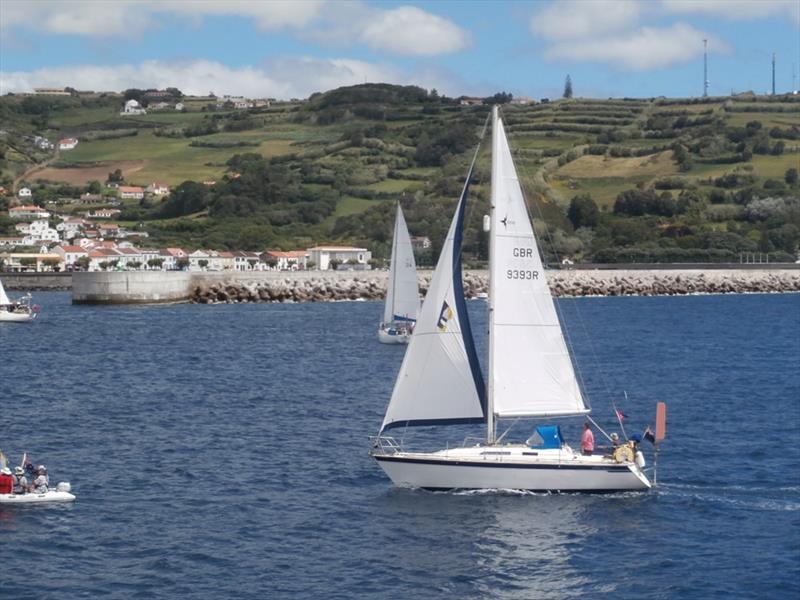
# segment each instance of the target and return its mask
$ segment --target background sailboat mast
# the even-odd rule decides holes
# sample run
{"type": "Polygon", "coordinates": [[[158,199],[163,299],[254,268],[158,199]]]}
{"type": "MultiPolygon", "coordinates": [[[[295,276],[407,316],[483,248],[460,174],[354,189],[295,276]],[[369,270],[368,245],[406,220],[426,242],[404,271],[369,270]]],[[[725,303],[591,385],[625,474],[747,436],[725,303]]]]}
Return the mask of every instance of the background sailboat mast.
{"type": "Polygon", "coordinates": [[[397,266],[399,239],[400,205],[399,200],[396,207],[396,214],[393,238],[392,252],[390,266],[392,277],[391,290],[392,288],[392,297],[390,321],[394,321],[394,317],[396,313],[395,305],[396,301],[396,282],[399,265],[397,266]]]}
{"type": "Polygon", "coordinates": [[[499,175],[498,165],[499,155],[496,148],[497,136],[498,106],[493,104],[492,111],[492,153],[490,213],[489,272],[488,322],[489,326],[488,339],[489,359],[487,385],[486,414],[487,420],[487,444],[495,444],[494,394],[494,337],[493,333],[494,327],[494,321],[493,317],[495,298],[493,267],[496,250],[496,237],[494,229],[494,214],[498,189],[495,181],[499,175]]]}

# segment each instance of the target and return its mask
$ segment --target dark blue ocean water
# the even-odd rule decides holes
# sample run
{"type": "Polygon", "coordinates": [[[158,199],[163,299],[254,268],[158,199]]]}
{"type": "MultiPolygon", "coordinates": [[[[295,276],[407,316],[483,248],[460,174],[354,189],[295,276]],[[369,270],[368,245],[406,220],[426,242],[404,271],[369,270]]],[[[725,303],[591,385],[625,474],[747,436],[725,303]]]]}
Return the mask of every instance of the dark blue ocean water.
{"type": "MultiPolygon", "coordinates": [[[[380,423],[404,349],[376,343],[379,303],[122,307],[71,306],[68,293],[37,293],[42,318],[30,325],[0,325],[0,447],[16,462],[24,450],[49,467],[52,480],[70,480],[78,499],[73,505],[0,507],[0,597],[5,598],[586,598],[797,598],[800,586],[800,295],[750,295],[668,298],[597,298],[560,301],[599,423],[612,427],[610,396],[627,415],[629,434],[652,422],[656,400],[668,402],[668,436],[659,460],[659,489],[646,494],[546,495],[503,493],[435,493],[395,489],[368,456],[369,439],[380,423]]],[[[485,304],[469,303],[477,332],[485,328],[485,304]]],[[[438,434],[448,442],[479,429],[438,434]]],[[[577,444],[578,424],[564,428],[577,444]]]]}

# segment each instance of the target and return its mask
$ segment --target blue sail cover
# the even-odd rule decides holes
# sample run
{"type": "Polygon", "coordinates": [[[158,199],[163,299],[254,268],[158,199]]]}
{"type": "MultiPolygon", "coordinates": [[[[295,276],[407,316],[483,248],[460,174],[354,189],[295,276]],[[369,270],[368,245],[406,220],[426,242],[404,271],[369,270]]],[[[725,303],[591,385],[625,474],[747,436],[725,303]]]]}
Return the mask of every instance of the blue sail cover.
{"type": "Polygon", "coordinates": [[[542,444],[531,445],[532,448],[543,449],[558,449],[562,447],[563,443],[563,438],[560,430],[560,426],[554,426],[549,425],[545,426],[538,426],[535,431],[538,436],[542,440],[542,444]]]}

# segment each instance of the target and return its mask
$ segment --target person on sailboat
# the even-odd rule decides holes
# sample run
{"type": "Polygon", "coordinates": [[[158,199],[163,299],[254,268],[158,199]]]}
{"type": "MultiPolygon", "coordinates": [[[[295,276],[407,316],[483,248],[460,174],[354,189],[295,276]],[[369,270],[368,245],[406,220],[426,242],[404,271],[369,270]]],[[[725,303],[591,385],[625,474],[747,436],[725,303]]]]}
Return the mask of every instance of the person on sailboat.
{"type": "Polygon", "coordinates": [[[25,471],[22,466],[17,466],[14,473],[13,480],[13,494],[23,494],[29,492],[29,483],[25,475],[25,471]]]}
{"type": "Polygon", "coordinates": [[[33,482],[33,491],[39,494],[48,492],[49,480],[47,474],[47,470],[44,465],[40,465],[36,470],[37,476],[33,482]]]}
{"type": "Polygon", "coordinates": [[[581,441],[581,450],[583,455],[592,455],[594,450],[595,442],[593,433],[588,422],[585,422],[582,436],[581,441]]]}
{"type": "Polygon", "coordinates": [[[0,472],[0,494],[9,494],[13,492],[13,479],[10,468],[5,467],[0,472]]]}

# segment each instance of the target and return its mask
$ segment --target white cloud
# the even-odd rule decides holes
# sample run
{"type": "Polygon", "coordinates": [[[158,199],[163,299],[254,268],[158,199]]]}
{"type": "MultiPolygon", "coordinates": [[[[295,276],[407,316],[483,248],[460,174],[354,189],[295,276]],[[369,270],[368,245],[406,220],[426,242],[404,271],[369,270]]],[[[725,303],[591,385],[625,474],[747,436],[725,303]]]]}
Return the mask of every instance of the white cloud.
{"type": "Polygon", "coordinates": [[[667,12],[676,13],[687,13],[702,14],[721,17],[730,20],[744,20],[784,15],[793,18],[795,22],[800,22],[800,2],[796,0],[662,0],[662,6],[667,12]]]}
{"type": "Polygon", "coordinates": [[[469,46],[469,35],[451,21],[411,6],[402,6],[388,11],[376,11],[372,17],[365,20],[359,39],[373,48],[398,54],[411,55],[434,55],[455,52],[469,46]]]}
{"type": "Polygon", "coordinates": [[[702,55],[704,37],[720,54],[729,50],[722,41],[683,23],[678,23],[668,28],[658,28],[644,27],[623,36],[603,38],[577,39],[561,42],[550,47],[546,52],[547,58],[577,61],[604,62],[622,68],[636,70],[645,70],[665,67],[689,61],[702,55]]]}
{"type": "Polygon", "coordinates": [[[453,75],[442,71],[419,69],[404,71],[391,66],[343,58],[321,59],[306,57],[285,57],[266,61],[263,65],[232,68],[213,61],[202,60],[182,61],[168,61],[150,60],[137,65],[100,66],[80,65],[37,69],[32,71],[0,72],[0,94],[31,91],[35,87],[73,87],[77,89],[100,91],[118,91],[130,88],[154,88],[177,87],[187,94],[203,95],[211,91],[217,94],[245,95],[249,97],[304,98],[315,92],[324,91],[343,86],[374,82],[419,85],[428,89],[436,87],[440,93],[455,95],[462,94],[463,82],[453,75]]]}
{"type": "Polygon", "coordinates": [[[301,1],[283,0],[256,1],[244,0],[165,0],[161,2],[128,0],[104,1],[82,0],[39,0],[34,2],[27,0],[3,0],[0,26],[5,31],[21,24],[46,33],[103,37],[140,35],[147,27],[157,26],[157,13],[172,13],[196,20],[208,16],[237,15],[254,19],[261,30],[272,31],[287,27],[302,27],[314,19],[324,4],[324,0],[305,0],[301,1]]]}
{"type": "Polygon", "coordinates": [[[559,40],[589,36],[595,37],[624,30],[637,24],[640,14],[641,3],[631,0],[574,0],[570,2],[554,3],[532,17],[530,23],[530,31],[550,40],[559,40]]]}
{"type": "Polygon", "coordinates": [[[455,52],[469,46],[470,35],[450,20],[412,6],[401,6],[387,10],[376,8],[358,0],[329,2],[325,0],[164,0],[160,2],[128,0],[104,1],[82,0],[41,0],[34,2],[26,0],[2,0],[2,15],[0,26],[4,34],[13,35],[17,27],[53,34],[100,37],[138,37],[149,28],[160,26],[159,15],[171,14],[196,23],[207,17],[238,16],[252,19],[261,31],[270,32],[287,29],[308,39],[344,46],[361,43],[378,50],[402,55],[423,56],[455,52]]]}

